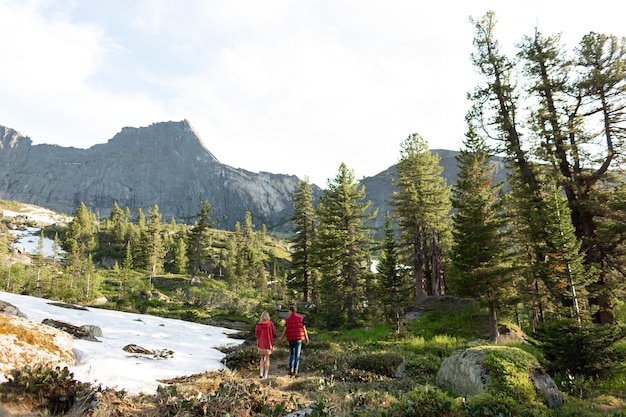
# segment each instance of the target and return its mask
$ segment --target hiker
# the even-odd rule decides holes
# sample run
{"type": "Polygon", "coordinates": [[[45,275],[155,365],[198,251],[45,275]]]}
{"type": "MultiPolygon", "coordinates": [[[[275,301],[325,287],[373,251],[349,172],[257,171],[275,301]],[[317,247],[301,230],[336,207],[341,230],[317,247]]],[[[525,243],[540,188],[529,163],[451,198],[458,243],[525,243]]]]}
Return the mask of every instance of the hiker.
{"type": "Polygon", "coordinates": [[[289,315],[285,320],[285,328],[284,328],[280,338],[281,339],[286,335],[287,340],[289,343],[290,354],[289,363],[289,371],[291,376],[296,377],[298,372],[301,349],[303,339],[308,346],[309,340],[308,333],[303,321],[303,317],[297,314],[296,306],[292,304],[289,307],[289,315]]]}
{"type": "Polygon", "coordinates": [[[255,334],[257,341],[258,352],[260,355],[260,378],[263,379],[263,378],[267,379],[270,367],[270,356],[273,350],[273,339],[277,339],[277,334],[275,326],[271,320],[268,312],[266,310],[261,314],[260,319],[255,328],[255,334]]]}

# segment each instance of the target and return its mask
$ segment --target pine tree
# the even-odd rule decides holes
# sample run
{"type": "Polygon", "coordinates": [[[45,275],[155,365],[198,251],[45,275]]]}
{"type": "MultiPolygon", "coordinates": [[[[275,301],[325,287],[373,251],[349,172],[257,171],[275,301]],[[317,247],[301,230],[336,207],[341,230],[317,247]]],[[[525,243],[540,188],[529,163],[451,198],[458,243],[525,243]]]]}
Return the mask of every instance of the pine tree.
{"type": "Polygon", "coordinates": [[[122,283],[120,290],[121,293],[128,292],[126,293],[131,293],[133,286],[131,282],[131,274],[133,270],[133,260],[131,247],[129,242],[126,246],[125,256],[122,265],[123,278],[122,283]]]}
{"type": "Polygon", "coordinates": [[[503,198],[504,212],[507,218],[507,229],[506,236],[513,254],[513,261],[516,266],[518,292],[526,309],[530,327],[534,329],[538,323],[545,322],[545,312],[549,303],[548,296],[543,280],[547,247],[544,232],[549,214],[547,210],[547,204],[537,204],[537,194],[530,191],[528,187],[523,181],[516,166],[512,165],[508,180],[511,189],[503,198]]]}
{"type": "Polygon", "coordinates": [[[210,231],[214,224],[210,219],[210,214],[212,207],[206,199],[202,199],[198,219],[189,232],[187,243],[187,253],[188,255],[192,280],[200,272],[202,264],[208,260],[211,243],[211,236],[210,231]]]}
{"type": "Polygon", "coordinates": [[[582,243],[576,236],[574,227],[571,221],[571,214],[566,200],[555,186],[549,201],[549,211],[554,214],[552,215],[546,229],[547,253],[544,281],[554,300],[557,316],[570,316],[580,327],[583,321],[591,318],[589,311],[583,315],[580,299],[587,299],[587,287],[592,283],[592,278],[584,261],[585,255],[581,250],[582,243]]]}
{"type": "Polygon", "coordinates": [[[186,239],[183,232],[180,232],[184,235],[179,236],[175,239],[174,251],[173,260],[173,268],[175,273],[182,274],[186,273],[188,267],[188,263],[187,248],[186,239]]]}
{"type": "Polygon", "coordinates": [[[41,287],[41,279],[42,269],[45,265],[44,242],[45,237],[44,234],[43,229],[41,229],[38,241],[36,253],[34,255],[33,259],[33,263],[37,270],[37,275],[36,279],[35,288],[38,289],[41,287]]]}
{"type": "Polygon", "coordinates": [[[289,282],[289,287],[302,295],[302,301],[306,302],[310,301],[315,305],[317,302],[317,295],[316,284],[314,281],[315,276],[313,264],[313,244],[315,232],[315,213],[313,205],[313,192],[310,184],[307,178],[299,182],[294,194],[294,214],[292,218],[293,224],[293,237],[291,241],[293,248],[291,256],[292,260],[291,265],[291,278],[289,282]]]}
{"type": "Polygon", "coordinates": [[[66,230],[62,246],[66,253],[66,269],[68,270],[70,277],[69,287],[72,291],[76,290],[75,285],[81,278],[83,274],[83,270],[87,267],[87,258],[96,248],[96,232],[97,230],[95,216],[89,212],[83,202],[77,208],[73,214],[72,219],[66,230]]]}
{"type": "Polygon", "coordinates": [[[453,217],[453,234],[454,244],[451,257],[452,269],[451,286],[457,296],[475,298],[488,306],[490,321],[490,340],[496,341],[498,334],[497,308],[507,304],[507,297],[512,277],[510,261],[506,261],[507,244],[502,232],[505,225],[498,197],[502,184],[494,184],[495,165],[490,162],[490,156],[483,139],[476,134],[470,121],[463,148],[456,158],[460,169],[452,194],[452,206],[456,211],[453,217]]]}
{"type": "MultiPolygon", "coordinates": [[[[548,181],[555,181],[566,197],[576,235],[581,241],[587,267],[598,268],[589,301],[598,305],[594,320],[599,323],[614,323],[614,285],[623,280],[623,276],[616,280],[606,266],[611,264],[612,252],[602,244],[608,237],[599,236],[600,208],[591,202],[604,200],[602,196],[610,186],[610,174],[624,162],[620,149],[625,144],[623,130],[626,114],[623,110],[626,103],[626,39],[591,32],[583,37],[578,47],[569,55],[560,43],[559,36],[545,36],[537,30],[520,44],[517,56],[520,64],[501,53],[494,34],[496,20],[494,12],[489,12],[482,19],[475,21],[476,35],[474,41],[476,53],[472,55],[474,64],[485,78],[485,84],[475,90],[473,112],[480,124],[489,130],[487,136],[500,139],[500,149],[516,167],[519,183],[525,188],[527,202],[534,204],[533,211],[539,213],[538,220],[549,219],[549,213],[541,213],[547,205],[547,185],[541,185],[539,171],[543,171],[548,181]],[[517,85],[526,89],[517,88],[511,81],[521,76],[525,77],[517,85]],[[524,96],[529,106],[522,107],[519,103],[524,96]]],[[[538,223],[533,234],[539,240],[543,237],[546,224],[538,223]]],[[[539,264],[545,256],[545,252],[532,255],[539,264]]]]}
{"type": "Polygon", "coordinates": [[[396,331],[399,332],[400,328],[401,318],[405,307],[411,302],[411,284],[407,274],[400,261],[394,228],[390,216],[386,214],[384,228],[384,238],[382,243],[382,247],[376,267],[378,274],[378,288],[379,296],[388,320],[396,325],[396,331]]]}
{"type": "Polygon", "coordinates": [[[368,215],[366,211],[371,204],[371,201],[363,202],[366,196],[364,187],[355,180],[354,173],[342,163],[334,180],[328,182],[328,188],[324,191],[317,209],[319,224],[315,245],[319,267],[322,273],[319,305],[327,327],[333,328],[343,324],[347,320],[347,325],[354,326],[357,320],[356,313],[363,300],[363,285],[370,262],[369,252],[371,241],[368,235],[369,229],[365,226],[364,221],[374,217],[376,213],[368,215]]]}
{"type": "MultiPolygon", "coordinates": [[[[402,142],[400,159],[396,166],[396,172],[394,182],[398,190],[392,193],[392,205],[394,209],[394,217],[398,220],[401,232],[400,237],[400,243],[413,275],[416,300],[420,300],[427,295],[426,284],[426,267],[429,263],[436,263],[434,271],[440,270],[437,266],[441,264],[441,257],[431,257],[430,250],[437,249],[430,245],[432,234],[437,245],[447,245],[449,238],[450,228],[448,214],[451,208],[450,197],[450,187],[446,185],[446,180],[442,175],[443,169],[439,163],[439,156],[430,152],[426,141],[417,134],[412,134],[402,142]]],[[[432,280],[433,285],[441,281],[442,276],[434,276],[432,280]]]]}
{"type": "Polygon", "coordinates": [[[111,225],[111,243],[114,248],[118,252],[122,251],[125,246],[127,238],[127,223],[128,219],[115,201],[109,217],[111,225]]]}
{"type": "Polygon", "coordinates": [[[242,240],[243,244],[240,247],[240,251],[239,256],[243,256],[243,263],[245,266],[245,278],[249,287],[257,289],[262,296],[267,295],[267,278],[263,261],[263,245],[264,233],[254,231],[254,226],[251,212],[246,211],[244,219],[244,223],[242,229],[242,240]]]}
{"type": "Polygon", "coordinates": [[[228,243],[228,252],[227,269],[228,275],[232,283],[242,289],[254,289],[260,292],[262,296],[266,296],[267,284],[267,278],[263,261],[262,244],[260,240],[262,236],[254,231],[254,226],[250,212],[246,212],[243,227],[238,220],[235,224],[234,231],[228,243]]]}
{"type": "Polygon", "coordinates": [[[146,268],[149,272],[151,281],[158,273],[162,271],[165,252],[163,245],[161,215],[159,212],[158,205],[155,204],[149,211],[148,223],[142,236],[142,259],[146,268]]]}

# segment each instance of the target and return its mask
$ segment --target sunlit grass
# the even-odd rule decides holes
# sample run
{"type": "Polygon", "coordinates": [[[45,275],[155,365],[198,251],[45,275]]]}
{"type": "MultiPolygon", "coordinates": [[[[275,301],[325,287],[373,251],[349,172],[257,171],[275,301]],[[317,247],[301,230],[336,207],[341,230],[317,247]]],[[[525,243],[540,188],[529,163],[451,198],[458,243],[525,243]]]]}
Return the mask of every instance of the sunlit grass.
{"type": "Polygon", "coordinates": [[[414,320],[406,327],[405,331],[422,337],[426,340],[430,340],[438,337],[442,334],[460,340],[471,340],[476,338],[476,335],[483,333],[488,327],[488,316],[486,310],[475,305],[469,305],[465,306],[460,306],[451,314],[443,314],[439,311],[431,311],[419,318],[414,320]]]}
{"type": "Polygon", "coordinates": [[[316,338],[321,341],[348,342],[358,345],[390,340],[392,331],[391,327],[384,325],[380,325],[361,329],[352,329],[337,331],[321,331],[316,334],[316,338]]]}

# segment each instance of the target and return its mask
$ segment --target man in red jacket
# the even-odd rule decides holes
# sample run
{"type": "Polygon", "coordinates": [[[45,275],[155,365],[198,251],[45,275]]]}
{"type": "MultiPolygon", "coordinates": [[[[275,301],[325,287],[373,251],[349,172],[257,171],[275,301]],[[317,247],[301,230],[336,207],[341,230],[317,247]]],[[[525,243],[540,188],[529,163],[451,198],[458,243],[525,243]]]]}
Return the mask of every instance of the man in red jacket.
{"type": "Polygon", "coordinates": [[[308,346],[309,340],[308,333],[303,321],[303,317],[297,314],[295,305],[290,305],[289,310],[290,314],[285,320],[285,328],[284,328],[280,338],[281,340],[286,334],[287,341],[289,342],[290,354],[289,362],[290,374],[295,377],[298,372],[301,349],[303,339],[308,346]]]}

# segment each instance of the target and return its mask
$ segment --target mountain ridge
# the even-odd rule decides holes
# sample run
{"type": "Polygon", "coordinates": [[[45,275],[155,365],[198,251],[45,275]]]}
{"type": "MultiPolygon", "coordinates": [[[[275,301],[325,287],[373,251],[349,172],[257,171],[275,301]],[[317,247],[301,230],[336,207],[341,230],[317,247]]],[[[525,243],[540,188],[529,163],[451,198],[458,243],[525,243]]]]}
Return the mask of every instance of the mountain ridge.
{"type": "Polygon", "coordinates": [[[255,173],[223,164],[206,148],[187,120],[179,122],[161,122],[139,128],[126,127],[105,143],[82,149],[45,144],[33,145],[31,139],[10,128],[0,126],[0,198],[38,205],[57,212],[71,214],[81,202],[101,217],[107,217],[115,201],[121,208],[128,207],[134,212],[140,208],[145,212],[156,204],[164,220],[175,219],[182,222],[191,222],[199,211],[201,199],[206,198],[213,207],[212,217],[220,227],[232,228],[235,222],[244,219],[246,211],[250,211],[256,224],[266,224],[267,228],[281,230],[292,214],[291,197],[299,179],[295,176],[266,173],[255,173]]]}
{"type": "MultiPolygon", "coordinates": [[[[145,215],[152,206],[158,205],[163,221],[174,219],[178,222],[192,223],[199,211],[201,199],[206,199],[214,207],[210,215],[218,227],[231,230],[236,222],[244,220],[247,210],[251,213],[254,224],[259,227],[263,224],[271,231],[290,233],[292,229],[290,220],[293,213],[293,194],[300,178],[291,175],[262,172],[257,173],[222,164],[206,147],[187,119],[177,122],[157,122],[145,127],[124,127],[105,143],[96,144],[86,149],[45,144],[34,145],[31,139],[8,127],[0,126],[0,198],[44,207],[59,213],[71,214],[81,202],[101,218],[108,217],[114,203],[131,209],[133,218],[140,207],[145,215]]],[[[394,187],[392,181],[394,169],[394,165],[378,174],[360,180],[374,209],[378,209],[378,216],[368,225],[374,229],[382,228],[385,213],[392,210],[388,203],[394,187]]],[[[456,159],[457,151],[433,149],[439,156],[448,185],[455,182],[458,171],[456,159]]],[[[497,182],[504,180],[506,171],[503,160],[495,157],[497,182]]],[[[319,197],[323,191],[316,185],[311,183],[315,197],[319,197]]]]}

